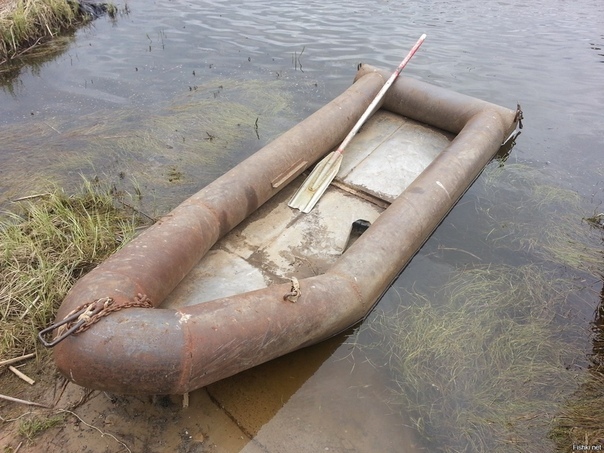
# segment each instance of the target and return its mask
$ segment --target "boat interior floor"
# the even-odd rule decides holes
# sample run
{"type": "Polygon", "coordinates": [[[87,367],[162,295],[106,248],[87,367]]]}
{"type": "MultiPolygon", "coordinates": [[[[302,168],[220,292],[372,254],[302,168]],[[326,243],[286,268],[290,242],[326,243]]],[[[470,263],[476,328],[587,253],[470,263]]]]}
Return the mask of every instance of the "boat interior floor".
{"type": "Polygon", "coordinates": [[[263,288],[273,283],[282,283],[293,277],[300,279],[324,273],[346,249],[351,233],[359,232],[358,223],[353,229],[353,223],[358,220],[372,223],[439,154],[448,146],[454,135],[383,110],[378,110],[367,122],[347,148],[337,177],[312,211],[308,215],[287,206],[288,201],[307,175],[300,176],[219,241],[199,262],[167,298],[162,307],[176,308],[263,288]]]}

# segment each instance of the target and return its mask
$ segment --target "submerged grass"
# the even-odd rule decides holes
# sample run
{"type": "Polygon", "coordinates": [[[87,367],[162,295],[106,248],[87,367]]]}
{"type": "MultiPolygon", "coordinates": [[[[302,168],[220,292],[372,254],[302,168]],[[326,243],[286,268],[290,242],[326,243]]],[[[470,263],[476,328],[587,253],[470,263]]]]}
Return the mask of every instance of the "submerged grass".
{"type": "Polygon", "coordinates": [[[110,188],[87,181],[80,192],[74,195],[68,195],[60,189],[21,202],[19,211],[7,213],[0,219],[0,357],[10,357],[34,350],[37,344],[37,332],[53,319],[55,311],[69,289],[78,278],[90,270],[133,236],[136,226],[142,223],[138,216],[118,206],[110,188]]]}
{"type": "MultiPolygon", "coordinates": [[[[483,198],[476,206],[476,213],[493,256],[491,265],[475,264],[451,270],[436,288],[407,292],[396,308],[376,312],[359,333],[371,339],[356,342],[369,350],[382,353],[392,375],[394,387],[392,402],[401,404],[432,451],[457,452],[572,451],[573,445],[601,445],[604,440],[604,377],[593,363],[604,363],[604,347],[588,361],[586,352],[591,330],[583,318],[598,305],[589,306],[594,288],[601,284],[604,265],[601,229],[596,228],[584,201],[577,193],[545,182],[535,170],[523,165],[489,167],[473,191],[483,198]]],[[[481,240],[471,255],[479,258],[481,240]]]]}
{"type": "Polygon", "coordinates": [[[601,373],[590,371],[586,380],[574,394],[570,396],[557,414],[550,433],[550,437],[555,443],[559,452],[569,452],[576,451],[578,445],[585,446],[594,450],[604,449],[604,377],[601,373]]]}
{"type": "Polygon", "coordinates": [[[569,346],[555,320],[565,302],[564,294],[555,289],[555,282],[534,265],[517,268],[492,266],[465,270],[454,277],[434,298],[411,292],[404,299],[405,305],[392,314],[378,315],[371,326],[375,333],[381,332],[384,348],[398,388],[396,400],[411,412],[414,425],[431,443],[432,450],[451,452],[464,451],[481,452],[540,451],[561,396],[569,394],[576,386],[577,373],[567,370],[574,361],[578,351],[569,346]],[[446,304],[436,303],[432,300],[446,300],[446,304]]]}
{"type": "Polygon", "coordinates": [[[598,225],[601,214],[588,212],[583,199],[577,192],[544,181],[538,171],[526,165],[515,164],[502,167],[490,167],[485,174],[482,186],[489,196],[495,189],[498,194],[497,199],[504,200],[494,207],[489,207],[482,211],[492,220],[493,228],[489,234],[490,239],[496,247],[511,248],[516,251],[530,254],[534,258],[540,259],[558,266],[564,266],[570,271],[587,274],[600,280],[603,274],[602,265],[604,259],[599,232],[589,230],[598,225]]]}
{"type": "Polygon", "coordinates": [[[68,117],[31,118],[31,121],[1,126],[0,131],[5,148],[11,150],[10,155],[0,157],[0,164],[3,168],[3,178],[0,182],[0,203],[23,192],[37,190],[36,174],[51,175],[60,181],[61,186],[70,186],[75,172],[90,175],[90,169],[100,169],[106,174],[119,174],[138,181],[145,194],[146,210],[157,211],[172,207],[184,198],[209,183],[296,122],[287,85],[279,80],[240,80],[229,78],[221,78],[202,82],[194,91],[184,90],[182,94],[151,111],[129,107],[98,111],[89,115],[68,117]],[[177,180],[173,178],[174,171],[181,175],[177,180]]]}

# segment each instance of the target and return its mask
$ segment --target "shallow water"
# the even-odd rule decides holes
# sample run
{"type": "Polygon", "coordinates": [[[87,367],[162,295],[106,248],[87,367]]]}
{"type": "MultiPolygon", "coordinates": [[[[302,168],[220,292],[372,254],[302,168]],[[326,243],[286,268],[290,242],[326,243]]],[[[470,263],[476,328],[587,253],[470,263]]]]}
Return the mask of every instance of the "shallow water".
{"type": "MultiPolygon", "coordinates": [[[[604,4],[598,0],[517,2],[513,1],[361,2],[241,1],[171,1],[151,3],[133,0],[114,22],[103,18],[54,45],[54,58],[41,57],[10,73],[0,94],[0,202],[33,191],[49,176],[63,184],[77,184],[80,175],[99,175],[131,190],[133,186],[143,193],[142,207],[153,213],[165,212],[348,87],[360,61],[393,69],[423,32],[429,37],[404,72],[410,76],[512,108],[519,102],[525,113],[525,127],[507,164],[526,164],[539,181],[579,193],[585,217],[601,211],[604,200],[604,120],[604,4]],[[228,109],[228,118],[214,115],[228,109]]],[[[297,353],[299,362],[271,371],[286,380],[289,372],[306,376],[284,393],[282,407],[268,402],[262,416],[246,425],[247,434],[279,452],[287,435],[295,430],[301,443],[316,439],[309,451],[330,437],[342,440],[335,451],[366,451],[367,445],[355,445],[352,439],[379,439],[408,422],[404,413],[393,421],[392,409],[363,386],[384,383],[390,373],[379,367],[354,366],[354,359],[343,360],[351,346],[345,344],[329,350],[311,373],[302,372],[305,353],[297,353]],[[319,410],[320,395],[334,395],[333,386],[342,381],[348,390],[319,410]],[[383,423],[362,424],[366,402],[372,400],[371,417],[383,416],[383,423]],[[334,418],[320,427],[310,420],[323,409],[334,418]],[[302,414],[298,425],[292,423],[288,410],[302,414]],[[343,441],[345,430],[356,433],[343,441]]],[[[493,215],[502,204],[520,205],[535,194],[522,185],[511,191],[499,181],[490,186],[481,178],[436,232],[377,308],[388,308],[400,303],[397,291],[402,288],[434,288],[456,268],[489,263],[517,265],[544,260],[530,248],[518,249],[514,231],[492,234],[493,215]]],[[[588,327],[602,283],[594,278],[586,282],[578,317],[588,327]]],[[[241,386],[257,393],[250,401],[262,401],[262,390],[251,373],[215,388],[221,399],[241,386]]],[[[563,207],[549,204],[524,214],[522,221],[546,227],[557,220],[563,207]]],[[[494,224],[513,223],[512,211],[502,211],[494,224]]],[[[404,433],[405,451],[413,451],[411,434],[404,433]]],[[[586,227],[576,218],[578,229],[586,227]]]]}

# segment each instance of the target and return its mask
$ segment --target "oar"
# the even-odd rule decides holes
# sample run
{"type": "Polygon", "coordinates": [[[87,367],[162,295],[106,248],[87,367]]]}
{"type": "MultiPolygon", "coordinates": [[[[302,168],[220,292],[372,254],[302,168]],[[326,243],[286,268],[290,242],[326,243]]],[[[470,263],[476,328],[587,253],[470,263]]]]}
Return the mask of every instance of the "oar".
{"type": "Polygon", "coordinates": [[[365,122],[374,112],[377,106],[390,87],[411,58],[419,48],[427,36],[423,34],[384,85],[358,121],[336,151],[330,153],[320,162],[315,167],[309,176],[306,180],[293,196],[288,205],[305,213],[310,212],[331,183],[337,174],[341,165],[343,152],[353,138],[365,122]]]}

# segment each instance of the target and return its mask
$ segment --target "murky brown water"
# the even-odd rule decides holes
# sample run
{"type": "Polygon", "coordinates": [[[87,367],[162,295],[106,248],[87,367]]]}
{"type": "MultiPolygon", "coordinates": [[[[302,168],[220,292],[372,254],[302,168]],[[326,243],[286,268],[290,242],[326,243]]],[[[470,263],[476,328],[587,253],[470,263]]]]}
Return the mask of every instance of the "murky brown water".
{"type": "MultiPolygon", "coordinates": [[[[8,73],[0,97],[0,202],[33,191],[49,177],[63,184],[77,184],[81,175],[96,175],[143,194],[142,207],[152,213],[164,212],[325,103],[349,85],[359,61],[393,69],[422,32],[429,38],[404,72],[429,82],[513,108],[519,101],[525,113],[525,128],[507,164],[525,164],[545,183],[574,190],[582,196],[585,216],[602,209],[604,201],[604,120],[604,3],[598,0],[517,2],[441,1],[437,2],[353,1],[344,2],[258,1],[172,1],[151,3],[133,0],[115,23],[102,18],[70,39],[52,44],[55,53],[8,73]]],[[[297,353],[210,387],[210,394],[238,424],[241,431],[243,451],[414,451],[414,434],[403,427],[408,423],[405,412],[388,404],[390,371],[364,354],[351,356],[344,334],[325,345],[297,353]]],[[[533,194],[478,183],[440,227],[378,307],[386,309],[400,303],[397,289],[436,287],[454,269],[475,264],[540,262],[530,249],[518,251],[513,236],[500,235],[496,245],[491,242],[489,209],[505,203],[520,205],[533,194]]],[[[602,283],[594,280],[586,282],[588,303],[577,307],[581,321],[588,326],[602,283]]],[[[546,206],[531,213],[533,223],[546,226],[560,215],[556,208],[546,206]]],[[[227,438],[208,423],[201,431],[211,439],[227,438]]]]}

